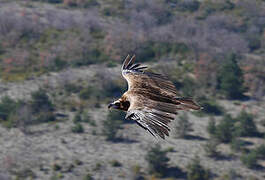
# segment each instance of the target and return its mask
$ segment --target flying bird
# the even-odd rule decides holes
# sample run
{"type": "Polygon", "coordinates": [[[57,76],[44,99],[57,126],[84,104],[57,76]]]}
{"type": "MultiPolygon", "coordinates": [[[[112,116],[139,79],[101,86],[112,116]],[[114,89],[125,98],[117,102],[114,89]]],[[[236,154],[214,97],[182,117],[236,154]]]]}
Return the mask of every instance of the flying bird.
{"type": "Polygon", "coordinates": [[[125,119],[134,120],[138,125],[151,133],[155,137],[160,137],[165,139],[165,135],[169,136],[170,129],[168,125],[170,122],[174,120],[178,110],[198,110],[202,108],[197,104],[190,98],[183,98],[177,96],[177,91],[175,87],[172,82],[168,80],[165,76],[158,74],[145,71],[146,66],[142,66],[138,63],[134,63],[135,59],[135,55],[131,57],[128,55],[124,61],[121,69],[123,77],[127,80],[128,86],[128,90],[117,100],[109,104],[108,109],[112,108],[120,110],[127,112],[125,119]]]}

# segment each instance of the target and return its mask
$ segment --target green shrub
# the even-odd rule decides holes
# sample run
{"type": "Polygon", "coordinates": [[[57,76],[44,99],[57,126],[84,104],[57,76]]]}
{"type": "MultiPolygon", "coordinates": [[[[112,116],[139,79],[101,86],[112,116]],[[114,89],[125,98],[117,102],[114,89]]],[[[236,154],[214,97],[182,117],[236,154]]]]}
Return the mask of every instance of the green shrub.
{"type": "Polygon", "coordinates": [[[115,141],[119,138],[117,136],[117,132],[120,128],[121,130],[121,125],[123,122],[124,117],[120,111],[112,111],[114,112],[109,112],[108,116],[107,114],[107,119],[103,121],[103,128],[102,133],[105,137],[106,135],[106,140],[111,141],[115,141]]]}
{"type": "Polygon", "coordinates": [[[98,1],[96,0],[86,0],[83,5],[84,7],[85,8],[86,8],[99,5],[98,1]]]}
{"type": "Polygon", "coordinates": [[[223,175],[220,176],[220,180],[232,180],[239,179],[242,177],[238,174],[237,173],[234,169],[230,169],[228,172],[223,175]]]}
{"type": "Polygon", "coordinates": [[[200,159],[196,156],[187,167],[187,179],[190,180],[206,180],[210,179],[210,171],[205,169],[200,163],[200,159]]]}
{"type": "Polygon", "coordinates": [[[265,159],[265,144],[263,144],[261,145],[254,149],[254,150],[257,154],[258,158],[265,159]]]}
{"type": "Polygon", "coordinates": [[[242,71],[238,65],[237,62],[236,58],[237,58],[235,54],[230,54],[226,59],[224,63],[218,73],[218,83],[217,87],[227,98],[232,99],[239,99],[243,97],[243,92],[245,91],[245,87],[243,85],[244,82],[243,75],[242,71]]]}
{"type": "Polygon", "coordinates": [[[228,0],[226,1],[219,2],[209,1],[204,1],[202,5],[202,9],[204,10],[204,16],[206,17],[218,11],[231,10],[235,7],[234,3],[233,3],[228,0]]]}
{"type": "Polygon", "coordinates": [[[196,87],[196,82],[194,81],[195,80],[189,77],[185,77],[182,82],[181,86],[181,90],[184,97],[193,97],[195,93],[196,87]]]}
{"type": "Polygon", "coordinates": [[[116,167],[121,167],[122,165],[119,161],[115,160],[111,160],[113,161],[110,161],[111,166],[116,167]]]}
{"type": "Polygon", "coordinates": [[[149,171],[152,173],[157,173],[163,176],[167,174],[166,173],[168,167],[168,163],[170,159],[167,156],[167,151],[165,151],[161,150],[161,146],[158,144],[149,149],[145,157],[146,161],[147,159],[149,171]]]}
{"type": "Polygon", "coordinates": [[[242,163],[248,167],[249,168],[255,168],[257,165],[257,156],[258,158],[257,152],[252,150],[250,153],[242,155],[240,159],[242,163]]]}
{"type": "Polygon", "coordinates": [[[234,128],[235,130],[234,125],[235,121],[234,120],[230,115],[225,115],[221,121],[216,127],[216,134],[215,136],[220,142],[227,143],[231,142],[233,137],[234,137],[234,128]]]}
{"type": "Polygon", "coordinates": [[[79,96],[80,98],[86,100],[90,98],[91,97],[93,97],[98,96],[96,95],[100,93],[99,90],[92,86],[89,86],[85,88],[80,91],[79,96]]]}
{"type": "Polygon", "coordinates": [[[35,117],[33,123],[37,124],[39,123],[43,123],[52,122],[56,120],[56,118],[53,112],[48,112],[45,111],[41,112],[37,113],[39,114],[35,114],[35,117]]]}
{"type": "Polygon", "coordinates": [[[192,131],[192,123],[190,123],[188,117],[186,113],[183,113],[183,115],[179,116],[179,121],[178,119],[177,123],[175,127],[176,131],[178,137],[183,138],[185,138],[187,136],[188,132],[192,131]]]}
{"type": "Polygon", "coordinates": [[[261,40],[259,39],[261,39],[258,35],[254,34],[256,35],[252,35],[248,37],[247,38],[248,42],[248,46],[250,50],[251,51],[253,52],[254,51],[261,48],[261,40]]]}
{"type": "Polygon", "coordinates": [[[0,120],[4,120],[5,121],[7,120],[9,115],[15,111],[17,106],[17,102],[9,97],[8,96],[4,96],[1,100],[0,105],[0,120]]]}
{"type": "Polygon", "coordinates": [[[256,136],[258,133],[258,131],[254,121],[253,122],[253,117],[252,115],[247,113],[246,111],[243,111],[237,116],[236,121],[238,122],[236,127],[235,130],[238,136],[256,136]]]}
{"type": "Polygon", "coordinates": [[[91,119],[90,114],[87,112],[83,112],[82,115],[82,122],[84,122],[90,124],[92,126],[96,126],[96,124],[95,120],[91,119]]]}
{"type": "Polygon", "coordinates": [[[145,46],[144,46],[137,51],[137,57],[139,60],[140,58],[142,62],[150,61],[154,59],[155,55],[155,52],[152,47],[153,46],[147,45],[145,46]]]}
{"type": "Polygon", "coordinates": [[[206,154],[208,157],[212,157],[215,158],[219,156],[219,152],[217,150],[217,145],[220,143],[215,139],[214,138],[210,139],[204,146],[204,149],[206,153],[206,154]]]}
{"type": "Polygon", "coordinates": [[[202,97],[197,101],[199,101],[201,106],[203,107],[203,111],[202,112],[207,114],[214,115],[222,115],[224,112],[224,108],[217,103],[215,99],[207,99],[206,97],[202,97]]]}
{"type": "Polygon", "coordinates": [[[216,133],[216,123],[214,117],[210,117],[209,122],[208,120],[207,131],[211,136],[214,136],[216,133]]]}
{"type": "Polygon", "coordinates": [[[83,179],[84,180],[93,180],[93,178],[91,174],[89,172],[88,175],[87,173],[83,179]]]}
{"type": "Polygon", "coordinates": [[[178,8],[176,8],[180,11],[186,11],[193,12],[198,10],[200,6],[200,2],[196,0],[192,0],[188,1],[182,1],[176,5],[178,5],[178,8]]]}
{"type": "Polygon", "coordinates": [[[84,129],[82,125],[83,124],[77,123],[71,128],[73,129],[71,129],[73,133],[83,133],[84,131],[84,129]]]}
{"type": "Polygon", "coordinates": [[[77,112],[74,117],[73,121],[74,123],[78,123],[82,122],[82,118],[81,117],[80,112],[77,112]]]}
{"type": "Polygon", "coordinates": [[[125,89],[125,88],[124,84],[120,83],[120,81],[117,81],[111,80],[103,84],[103,91],[100,93],[104,94],[105,97],[119,97],[121,94],[125,89]]]}
{"type": "Polygon", "coordinates": [[[244,150],[243,146],[245,145],[245,142],[242,140],[236,137],[234,137],[230,143],[230,145],[231,149],[235,151],[236,152],[244,150]]]}
{"type": "Polygon", "coordinates": [[[34,113],[37,113],[43,111],[52,111],[54,110],[54,106],[49,98],[49,97],[44,89],[40,89],[36,91],[31,94],[32,99],[31,106],[34,113]]]}
{"type": "Polygon", "coordinates": [[[77,67],[84,66],[92,64],[96,64],[104,62],[108,60],[108,56],[101,50],[95,47],[96,48],[93,48],[89,50],[85,53],[83,54],[82,58],[76,60],[71,63],[73,63],[72,65],[77,67]]]}
{"type": "Polygon", "coordinates": [[[32,123],[36,124],[40,123],[44,123],[54,121],[56,120],[56,118],[53,111],[54,111],[54,106],[50,99],[45,90],[41,89],[39,89],[31,94],[32,98],[31,105],[32,112],[34,117],[32,123]]]}
{"type": "Polygon", "coordinates": [[[62,169],[61,165],[60,165],[56,163],[55,163],[52,165],[52,169],[55,171],[60,171],[62,169]]]}
{"type": "Polygon", "coordinates": [[[80,92],[81,87],[73,83],[66,83],[64,86],[65,91],[68,93],[76,93],[80,92]]]}

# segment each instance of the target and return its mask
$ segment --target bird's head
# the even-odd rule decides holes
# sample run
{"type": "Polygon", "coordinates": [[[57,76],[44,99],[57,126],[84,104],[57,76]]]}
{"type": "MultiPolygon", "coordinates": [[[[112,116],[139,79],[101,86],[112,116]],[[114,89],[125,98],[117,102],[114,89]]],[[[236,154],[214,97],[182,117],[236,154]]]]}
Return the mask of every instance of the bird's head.
{"type": "Polygon", "coordinates": [[[130,104],[129,101],[124,101],[121,99],[119,99],[109,104],[108,107],[109,109],[114,108],[112,109],[117,109],[125,111],[129,110],[128,109],[130,104]]]}

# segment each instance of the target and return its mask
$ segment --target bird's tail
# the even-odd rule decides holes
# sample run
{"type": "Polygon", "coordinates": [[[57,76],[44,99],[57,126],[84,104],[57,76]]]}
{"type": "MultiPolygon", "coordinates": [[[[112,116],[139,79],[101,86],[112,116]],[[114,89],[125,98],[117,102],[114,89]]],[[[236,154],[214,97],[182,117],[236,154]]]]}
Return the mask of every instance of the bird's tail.
{"type": "Polygon", "coordinates": [[[190,109],[194,110],[198,110],[202,109],[201,105],[200,107],[196,102],[195,103],[193,99],[189,98],[176,98],[176,101],[179,103],[178,108],[180,110],[190,110],[190,109]]]}

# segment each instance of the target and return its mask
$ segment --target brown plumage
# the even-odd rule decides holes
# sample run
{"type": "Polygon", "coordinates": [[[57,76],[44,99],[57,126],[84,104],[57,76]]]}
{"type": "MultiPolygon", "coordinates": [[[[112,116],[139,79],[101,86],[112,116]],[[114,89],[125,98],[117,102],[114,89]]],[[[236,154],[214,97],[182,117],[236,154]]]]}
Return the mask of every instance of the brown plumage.
{"type": "Polygon", "coordinates": [[[109,108],[113,108],[122,110],[127,112],[126,119],[134,120],[138,125],[147,130],[154,136],[157,137],[158,136],[164,139],[166,134],[168,137],[170,129],[168,125],[172,120],[174,120],[178,110],[198,110],[202,108],[189,98],[182,98],[177,96],[177,92],[175,87],[172,82],[162,75],[143,71],[146,67],[139,64],[134,64],[135,56],[130,57],[129,54],[124,61],[122,68],[122,73],[123,77],[127,80],[128,84],[128,91],[123,94],[121,98],[114,102],[109,105],[109,108]]]}

